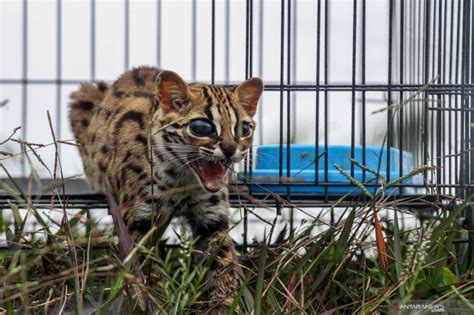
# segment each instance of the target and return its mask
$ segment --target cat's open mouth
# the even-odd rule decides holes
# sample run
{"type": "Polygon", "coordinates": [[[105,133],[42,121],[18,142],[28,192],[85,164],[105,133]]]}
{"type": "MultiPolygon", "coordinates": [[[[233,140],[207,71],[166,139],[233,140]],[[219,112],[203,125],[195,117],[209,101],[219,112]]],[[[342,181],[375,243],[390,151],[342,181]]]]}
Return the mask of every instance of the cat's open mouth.
{"type": "Polygon", "coordinates": [[[225,185],[224,178],[228,168],[231,163],[229,160],[217,161],[211,161],[204,158],[198,159],[200,160],[195,161],[190,164],[191,166],[197,174],[201,182],[203,187],[207,190],[211,192],[217,192],[225,185]]]}

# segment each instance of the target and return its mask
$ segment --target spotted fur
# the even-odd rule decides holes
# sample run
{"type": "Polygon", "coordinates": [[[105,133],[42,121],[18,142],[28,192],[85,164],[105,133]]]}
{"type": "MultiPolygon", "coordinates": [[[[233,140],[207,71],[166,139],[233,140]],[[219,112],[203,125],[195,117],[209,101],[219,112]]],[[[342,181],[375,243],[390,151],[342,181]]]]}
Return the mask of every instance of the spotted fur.
{"type": "Polygon", "coordinates": [[[228,167],[244,158],[250,148],[255,124],[253,119],[258,101],[263,89],[262,81],[257,78],[249,79],[233,89],[207,84],[186,84],[176,73],[149,67],[139,67],[125,73],[111,85],[102,82],[82,84],[79,90],[72,94],[69,117],[74,134],[78,142],[87,180],[96,192],[110,191],[120,205],[123,219],[136,240],[151,228],[153,222],[167,222],[171,217],[180,216],[187,220],[195,236],[199,238],[198,245],[203,252],[216,253],[217,257],[209,276],[213,284],[209,297],[213,304],[224,308],[232,303],[232,298],[239,286],[239,279],[235,266],[236,258],[232,241],[227,232],[229,226],[228,217],[229,213],[228,190],[225,184],[229,171],[224,172],[222,188],[219,176],[222,166],[228,167]],[[191,124],[200,118],[212,123],[216,133],[206,137],[199,137],[192,131],[191,124]],[[251,134],[244,136],[242,132],[243,123],[250,127],[251,134]]]}

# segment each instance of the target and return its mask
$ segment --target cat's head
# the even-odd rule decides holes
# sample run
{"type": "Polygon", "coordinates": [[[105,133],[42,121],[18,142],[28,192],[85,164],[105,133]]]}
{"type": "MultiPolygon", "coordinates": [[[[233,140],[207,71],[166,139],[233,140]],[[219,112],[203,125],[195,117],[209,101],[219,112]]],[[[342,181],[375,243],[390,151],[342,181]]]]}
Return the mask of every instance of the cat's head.
{"type": "Polygon", "coordinates": [[[158,129],[162,139],[161,146],[182,164],[186,164],[204,189],[211,192],[216,192],[224,186],[226,174],[233,163],[241,161],[250,149],[256,124],[253,118],[256,112],[258,102],[263,90],[262,80],[258,78],[251,78],[231,89],[221,86],[202,84],[188,84],[178,75],[171,71],[162,71],[157,79],[156,95],[159,102],[159,109],[158,113],[159,125],[158,129]]]}

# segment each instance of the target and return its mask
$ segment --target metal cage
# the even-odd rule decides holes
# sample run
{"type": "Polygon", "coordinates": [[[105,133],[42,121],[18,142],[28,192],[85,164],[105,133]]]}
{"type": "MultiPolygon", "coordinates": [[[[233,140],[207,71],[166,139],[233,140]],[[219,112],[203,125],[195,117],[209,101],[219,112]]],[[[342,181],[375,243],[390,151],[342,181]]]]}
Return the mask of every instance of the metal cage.
{"type": "MultiPolygon", "coordinates": [[[[382,156],[378,164],[384,164],[383,174],[388,182],[407,175],[408,170],[404,170],[404,152],[409,153],[414,168],[424,165],[436,165],[435,171],[425,169],[417,175],[418,181],[398,182],[388,197],[405,208],[426,210],[455,204],[456,198],[465,199],[473,192],[474,163],[472,127],[473,123],[474,43],[473,2],[469,0],[395,0],[380,1],[360,0],[334,2],[329,0],[309,1],[241,1],[243,29],[231,31],[230,22],[237,2],[212,0],[208,1],[193,1],[184,3],[190,11],[190,79],[230,85],[235,81],[229,75],[234,34],[243,33],[237,40],[242,41],[244,59],[238,65],[243,68],[241,79],[260,74],[266,83],[264,98],[271,94],[277,120],[272,122],[277,146],[274,152],[276,179],[263,181],[255,174],[258,161],[255,152],[248,157],[237,180],[241,188],[232,194],[233,206],[255,207],[264,205],[278,208],[313,207],[330,207],[343,195],[330,192],[337,187],[355,187],[349,179],[336,183],[330,179],[332,138],[334,116],[347,122],[348,134],[346,138],[347,158],[357,160],[364,166],[370,158],[371,104],[374,94],[379,98],[381,118],[376,121],[385,134],[379,146],[382,156]],[[302,183],[291,179],[292,149],[295,145],[295,134],[302,128],[297,117],[302,105],[313,110],[306,119],[312,121],[311,128],[304,127],[305,132],[313,135],[313,158],[304,169],[314,170],[314,179],[302,183]],[[377,47],[386,47],[379,60],[369,43],[374,26],[372,7],[381,6],[384,17],[378,22],[385,35],[377,47]],[[301,80],[297,75],[302,61],[298,54],[298,44],[311,39],[311,56],[306,59],[311,75],[301,80]],[[267,81],[265,71],[265,40],[270,36],[279,48],[270,52],[279,63],[272,65],[275,74],[267,81]],[[348,75],[346,81],[333,80],[334,57],[344,61],[348,75]],[[346,33],[346,50],[340,51],[335,43],[341,28],[346,33]],[[313,27],[301,37],[299,19],[310,19],[313,27]],[[335,25],[332,21],[343,12],[349,12],[347,24],[335,25]],[[204,58],[209,69],[205,78],[200,78],[197,69],[204,58]],[[374,81],[367,76],[368,71],[378,67],[383,76],[374,81]],[[346,95],[347,103],[340,109],[332,101],[341,95],[346,95]],[[201,12],[206,12],[206,30],[198,29],[201,12]],[[204,32],[208,47],[205,55],[199,55],[204,32]],[[311,6],[312,10],[303,14],[301,7],[311,6]],[[299,95],[305,95],[305,102],[298,101],[299,95]],[[272,20],[272,29],[267,28],[268,19],[272,20]],[[265,14],[272,5],[271,15],[265,14]],[[299,192],[305,186],[306,192],[299,192]]],[[[29,73],[29,57],[33,52],[29,46],[30,1],[24,0],[20,4],[21,21],[16,25],[21,32],[21,58],[17,77],[1,76],[2,99],[11,99],[7,87],[17,87],[20,92],[17,106],[21,106],[21,137],[28,140],[28,108],[31,101],[31,88],[39,85],[53,87],[55,96],[55,130],[59,140],[65,124],[65,86],[72,88],[82,81],[98,79],[97,8],[99,1],[88,1],[88,50],[81,52],[90,56],[88,78],[66,78],[63,74],[63,8],[67,1],[55,0],[55,49],[49,48],[55,55],[55,71],[51,78],[32,78],[29,73]]],[[[106,207],[103,197],[90,193],[82,180],[74,180],[66,188],[69,208],[97,208],[106,207]]],[[[168,13],[161,0],[154,1],[156,19],[149,20],[147,25],[155,32],[148,44],[156,50],[155,63],[161,66],[163,59],[161,48],[167,27],[162,21],[168,13]]],[[[130,29],[131,0],[120,1],[123,30],[120,34],[123,45],[123,70],[133,66],[130,53],[131,39],[138,34],[130,29]]],[[[380,181],[369,180],[370,170],[349,162],[346,173],[354,179],[361,172],[360,182],[368,188],[380,187],[380,181]]],[[[465,228],[469,231],[469,253],[474,252],[474,210],[469,206],[464,215],[465,228]]],[[[359,194],[348,198],[339,206],[349,206],[366,202],[367,198],[359,194]]],[[[256,136],[256,147],[263,144],[266,130],[262,128],[256,136]]],[[[0,195],[0,209],[9,207],[9,198],[0,195]]],[[[44,195],[35,199],[35,203],[49,205],[49,197],[44,195]]],[[[25,171],[25,159],[19,159],[14,161],[25,171]]],[[[260,112],[257,120],[261,125],[266,116],[260,112]]],[[[247,236],[243,235],[244,248],[248,245],[247,236]]],[[[248,229],[244,219],[244,235],[248,229]]]]}

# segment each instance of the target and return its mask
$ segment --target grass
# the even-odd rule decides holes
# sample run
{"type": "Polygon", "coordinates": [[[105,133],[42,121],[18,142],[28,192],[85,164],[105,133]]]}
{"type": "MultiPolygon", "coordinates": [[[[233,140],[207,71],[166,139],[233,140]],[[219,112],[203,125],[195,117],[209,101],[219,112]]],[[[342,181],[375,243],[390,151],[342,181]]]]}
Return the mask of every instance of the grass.
{"type": "MultiPolygon", "coordinates": [[[[392,188],[420,172],[435,171],[432,166],[421,166],[399,180],[388,182],[384,177],[379,177],[380,189],[371,192],[342,169],[341,173],[363,192],[368,200],[366,204],[344,208],[342,213],[334,224],[323,223],[318,213],[296,230],[288,232],[275,243],[264,241],[257,244],[253,250],[240,254],[240,261],[244,274],[243,284],[229,313],[280,314],[336,314],[357,313],[362,314],[387,313],[395,302],[404,303],[414,300],[429,300],[434,301],[454,299],[463,302],[465,308],[474,310],[474,278],[473,265],[467,261],[467,243],[453,243],[454,239],[467,238],[467,231],[457,222],[470,201],[454,199],[451,204],[439,209],[437,204],[427,205],[440,214],[409,231],[399,226],[399,216],[408,210],[399,208],[396,202],[388,202],[392,188]],[[392,213],[393,219],[380,215],[382,210],[392,213]]],[[[124,257],[118,248],[120,235],[108,235],[97,229],[97,225],[85,209],[72,216],[68,215],[63,183],[68,180],[61,177],[61,162],[57,153],[52,170],[36,152],[40,146],[22,141],[21,145],[48,170],[52,178],[50,210],[43,212],[36,206],[31,194],[18,186],[0,160],[3,176],[11,178],[13,186],[0,181],[0,193],[9,195],[12,201],[10,208],[14,218],[13,225],[0,219],[0,232],[7,234],[9,247],[0,251],[0,314],[67,312],[82,314],[87,310],[102,314],[118,312],[133,314],[147,313],[164,314],[187,314],[204,308],[202,300],[208,286],[205,276],[212,257],[207,262],[197,265],[193,263],[196,240],[189,237],[184,228],[179,231],[181,245],[173,247],[164,246],[163,229],[154,229],[124,257]],[[43,218],[53,211],[62,212],[62,218],[54,227],[43,218]],[[26,231],[26,220],[32,216],[39,224],[36,233],[26,231]],[[26,209],[26,215],[22,216],[20,209],[26,209]]],[[[379,173],[353,161],[356,166],[375,174],[379,173]]],[[[57,141],[52,131],[53,144],[57,152],[58,143],[71,144],[57,141]]],[[[37,179],[34,170],[30,177],[31,183],[37,179]]],[[[336,207],[346,196],[335,202],[336,207]]],[[[284,202],[283,207],[294,206],[284,202]]]]}
{"type": "MultiPolygon", "coordinates": [[[[453,239],[465,237],[466,232],[456,222],[467,204],[467,200],[448,211],[442,208],[442,219],[425,223],[422,227],[408,231],[400,230],[397,217],[401,210],[392,204],[389,209],[396,215],[394,220],[381,219],[378,225],[378,209],[386,208],[384,194],[378,193],[365,206],[348,208],[338,221],[321,233],[312,232],[321,223],[316,219],[277,244],[262,243],[248,253],[242,253],[240,259],[245,275],[245,287],[253,297],[256,314],[295,313],[315,314],[325,312],[370,314],[377,311],[386,312],[394,301],[453,299],[467,301],[474,300],[474,283],[472,267],[467,264],[467,244],[453,244],[453,239]],[[378,230],[375,241],[370,238],[372,228],[378,230]],[[365,223],[365,228],[359,229],[355,227],[365,223]]],[[[0,252],[0,304],[7,314],[31,312],[44,313],[66,310],[82,315],[84,308],[92,308],[99,314],[119,309],[130,314],[143,312],[134,292],[140,292],[147,309],[160,314],[185,314],[199,308],[207,284],[205,280],[206,264],[195,266],[192,261],[195,241],[181,231],[182,244],[176,248],[164,247],[161,240],[150,244],[150,234],[134,250],[140,262],[140,269],[147,281],[145,286],[132,271],[131,259],[119,259],[115,236],[100,236],[85,211],[78,212],[72,219],[64,216],[56,233],[44,220],[39,220],[40,230],[46,237],[46,241],[40,240],[25,232],[25,220],[19,213],[20,208],[27,209],[27,216],[43,218],[27,194],[1,184],[2,192],[14,193],[15,202],[10,206],[16,220],[14,226],[1,221],[0,229],[9,236],[9,248],[0,252]],[[79,225],[87,224],[87,235],[79,232],[79,225]]],[[[237,297],[234,310],[249,310],[242,288],[237,297]]]]}

